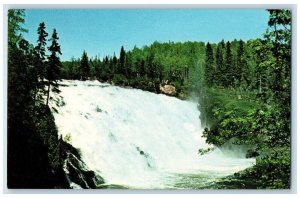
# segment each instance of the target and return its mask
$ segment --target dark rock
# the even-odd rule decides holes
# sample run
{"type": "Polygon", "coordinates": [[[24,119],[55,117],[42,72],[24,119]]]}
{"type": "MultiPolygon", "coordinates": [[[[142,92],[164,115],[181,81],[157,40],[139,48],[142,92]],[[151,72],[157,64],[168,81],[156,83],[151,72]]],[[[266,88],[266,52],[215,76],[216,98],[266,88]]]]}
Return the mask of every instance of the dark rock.
{"type": "Polygon", "coordinates": [[[87,189],[92,189],[99,188],[100,184],[104,184],[104,179],[99,175],[95,172],[89,169],[87,166],[81,159],[79,151],[71,145],[62,141],[62,147],[63,153],[62,151],[64,161],[63,168],[67,179],[70,185],[70,188],[73,188],[75,186],[79,186],[80,188],[87,189]]]}

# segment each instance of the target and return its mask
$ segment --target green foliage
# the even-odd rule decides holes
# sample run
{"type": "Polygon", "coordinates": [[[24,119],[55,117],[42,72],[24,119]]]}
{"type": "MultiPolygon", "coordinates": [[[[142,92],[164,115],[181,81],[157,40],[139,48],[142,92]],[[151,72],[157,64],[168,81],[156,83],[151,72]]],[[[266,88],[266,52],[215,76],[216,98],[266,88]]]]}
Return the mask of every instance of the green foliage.
{"type": "Polygon", "coordinates": [[[244,91],[232,90],[216,88],[203,88],[200,94],[199,103],[199,109],[201,113],[200,117],[201,121],[204,125],[212,127],[215,123],[220,122],[223,114],[219,112],[224,108],[224,112],[228,110],[234,110],[239,115],[243,116],[250,110],[254,107],[258,106],[256,101],[254,92],[248,92],[244,91]]]}
{"type": "Polygon", "coordinates": [[[60,156],[60,151],[58,137],[58,132],[57,128],[55,124],[54,118],[50,111],[50,109],[46,108],[48,109],[44,112],[42,111],[40,112],[32,118],[34,121],[36,128],[37,135],[40,136],[43,141],[44,145],[48,148],[48,153],[49,163],[52,170],[52,171],[56,173],[59,172],[62,164],[60,156]]]}
{"type": "Polygon", "coordinates": [[[48,48],[49,52],[50,50],[50,55],[48,58],[48,60],[46,70],[46,79],[48,80],[47,85],[47,97],[46,106],[48,106],[50,94],[50,88],[52,85],[52,91],[57,93],[58,92],[59,92],[57,81],[60,79],[60,72],[62,64],[61,63],[59,57],[62,53],[61,52],[60,46],[58,42],[59,37],[58,36],[55,28],[53,31],[52,37],[49,40],[51,41],[51,45],[48,48]]]}
{"type": "Polygon", "coordinates": [[[290,189],[290,183],[290,152],[289,148],[285,148],[279,151],[274,152],[264,157],[258,158],[255,166],[234,174],[234,175],[227,177],[222,179],[212,186],[212,188],[231,189],[290,189]]]}
{"type": "Polygon", "coordinates": [[[225,70],[224,60],[223,55],[223,51],[222,42],[225,42],[223,41],[221,42],[217,45],[216,54],[216,59],[215,57],[216,65],[215,76],[216,76],[221,77],[219,78],[215,78],[214,82],[215,80],[216,85],[223,85],[223,78],[224,78],[222,74],[224,74],[225,70]]]}
{"type": "Polygon", "coordinates": [[[33,63],[34,67],[33,67],[31,72],[34,77],[35,81],[32,81],[34,87],[33,89],[35,93],[34,94],[34,100],[38,103],[42,104],[43,102],[43,96],[45,91],[44,89],[46,84],[44,80],[46,77],[46,68],[47,70],[46,63],[47,58],[46,51],[46,44],[48,34],[45,29],[46,29],[45,24],[43,21],[41,24],[40,22],[38,29],[37,28],[38,37],[37,44],[34,49],[33,52],[33,59],[34,57],[33,63]]]}
{"type": "Polygon", "coordinates": [[[206,58],[205,62],[204,75],[205,81],[207,85],[208,86],[212,86],[214,81],[215,68],[214,67],[214,61],[213,50],[211,44],[208,42],[206,46],[206,58]]]}
{"type": "Polygon", "coordinates": [[[198,150],[198,154],[201,155],[203,155],[208,153],[214,150],[216,148],[209,148],[205,149],[201,148],[198,150]]]}
{"type": "Polygon", "coordinates": [[[245,90],[250,84],[250,76],[251,72],[249,71],[249,67],[247,62],[247,58],[245,48],[245,43],[241,40],[240,40],[238,45],[236,61],[235,76],[236,76],[235,83],[235,87],[240,86],[245,90]]]}
{"type": "MultiPolygon", "coordinates": [[[[219,146],[223,144],[232,138],[235,137],[239,138],[239,144],[250,144],[255,145],[261,149],[261,150],[268,149],[275,147],[289,145],[290,141],[289,132],[289,122],[288,124],[283,116],[282,118],[282,113],[275,108],[253,108],[247,111],[244,111],[248,108],[246,107],[243,109],[237,108],[230,106],[226,110],[226,105],[225,108],[213,108],[213,116],[219,119],[217,123],[211,129],[210,133],[212,133],[219,136],[217,141],[212,140],[208,142],[219,146]]],[[[209,136],[209,133],[204,133],[205,137],[209,136]]],[[[244,104],[242,103],[234,105],[236,106],[244,104]]]]}
{"type": "Polygon", "coordinates": [[[248,151],[247,157],[257,157],[257,161],[255,167],[238,178],[241,179],[249,177],[256,182],[258,182],[256,188],[289,188],[290,182],[290,154],[289,150],[290,146],[290,125],[289,120],[286,119],[285,112],[281,112],[278,106],[271,107],[257,106],[256,107],[249,105],[247,107],[245,102],[221,105],[221,101],[219,106],[212,109],[212,115],[216,120],[210,130],[204,130],[203,135],[208,143],[220,146],[233,139],[235,144],[251,145],[254,149],[248,151]]]}
{"type": "Polygon", "coordinates": [[[226,72],[221,75],[224,75],[224,87],[228,88],[229,87],[233,85],[235,78],[234,68],[233,63],[233,57],[231,48],[231,44],[228,40],[228,42],[226,42],[225,59],[225,65],[224,72],[226,72]]]}
{"type": "MultiPolygon", "coordinates": [[[[163,43],[155,42],[151,45],[140,48],[135,47],[132,51],[125,51],[124,47],[121,47],[119,59],[114,54],[112,57],[106,56],[101,60],[97,57],[92,58],[87,62],[90,66],[90,72],[88,76],[90,78],[106,82],[113,82],[114,84],[123,86],[127,85],[146,90],[155,92],[159,92],[159,84],[166,83],[176,85],[176,90],[181,90],[179,94],[184,95],[196,85],[200,80],[198,73],[202,66],[199,62],[206,57],[202,54],[205,50],[205,46],[203,42],[169,43],[163,43]]],[[[80,70],[77,69],[81,64],[83,56],[81,60],[72,59],[71,61],[65,61],[63,64],[62,78],[73,79],[80,79],[80,70]]]]}
{"type": "Polygon", "coordinates": [[[126,77],[127,76],[125,76],[121,74],[115,74],[112,81],[116,84],[119,85],[125,86],[128,85],[128,81],[126,77]]]}
{"type": "Polygon", "coordinates": [[[24,19],[25,15],[25,10],[19,9],[9,9],[8,12],[8,43],[11,44],[16,44],[23,38],[21,33],[28,32],[28,30],[22,27],[22,23],[23,25],[25,21],[24,19]]]}
{"type": "Polygon", "coordinates": [[[90,70],[88,57],[86,52],[84,51],[82,55],[80,63],[81,75],[81,79],[83,80],[87,80],[90,75],[90,70]]]}
{"type": "Polygon", "coordinates": [[[45,70],[46,54],[46,50],[47,38],[48,34],[45,29],[46,29],[45,23],[43,22],[41,23],[40,23],[38,28],[37,30],[38,36],[37,45],[35,48],[35,52],[36,70],[39,75],[38,78],[43,79],[45,78],[45,70]]]}
{"type": "MultiPolygon", "coordinates": [[[[23,38],[21,33],[25,30],[21,27],[24,22],[25,10],[9,10],[8,17],[9,28],[8,37],[8,116],[7,126],[8,136],[7,142],[8,144],[7,161],[7,182],[8,188],[42,188],[67,187],[67,182],[62,172],[62,161],[61,159],[57,131],[53,117],[48,106],[45,107],[42,98],[45,96],[43,91],[44,87],[43,78],[47,73],[48,80],[53,79],[57,72],[55,69],[52,74],[44,72],[47,64],[46,59],[45,43],[47,34],[45,31],[45,25],[41,23],[38,30],[39,37],[37,47],[35,47],[23,38]]],[[[58,63],[52,53],[49,58],[49,65],[53,65],[53,63],[58,63]]],[[[57,45],[51,45],[51,51],[57,49],[57,45]]]]}
{"type": "Polygon", "coordinates": [[[117,72],[117,73],[125,75],[127,75],[127,71],[125,63],[126,54],[123,46],[122,45],[120,52],[120,58],[119,62],[120,62],[117,72]]]}
{"type": "Polygon", "coordinates": [[[106,55],[101,61],[98,57],[93,57],[89,60],[83,57],[80,59],[73,59],[70,61],[65,61],[61,78],[74,79],[83,79],[79,68],[83,59],[87,62],[90,68],[90,72],[85,78],[97,79],[104,82],[111,82],[122,86],[126,85],[145,90],[153,91],[158,93],[157,85],[166,83],[174,85],[179,92],[177,95],[187,95],[198,90],[202,86],[230,87],[235,89],[244,90],[252,90],[256,88],[254,85],[256,81],[256,77],[254,71],[254,53],[251,47],[253,43],[234,40],[235,41],[225,43],[223,39],[219,44],[214,44],[199,42],[175,42],[163,43],[155,42],[149,46],[145,46],[141,48],[136,47],[130,51],[126,51],[122,45],[118,59],[115,54],[111,57],[106,55]],[[233,79],[233,75],[238,76],[233,79]]]}
{"type": "MultiPolygon", "coordinates": [[[[256,157],[256,165],[252,168],[232,176],[231,181],[235,180],[244,181],[253,181],[253,188],[260,188],[276,189],[281,188],[290,188],[290,177],[291,173],[290,166],[291,162],[290,147],[291,130],[290,123],[290,83],[291,49],[291,12],[288,10],[269,10],[270,16],[268,24],[270,28],[265,35],[265,40],[257,39],[248,43],[253,49],[251,55],[254,59],[254,66],[255,76],[245,78],[251,71],[245,56],[247,49],[240,40],[237,53],[237,66],[229,68],[232,63],[229,47],[229,43],[226,44],[225,64],[228,69],[228,74],[232,77],[231,72],[233,68],[238,71],[238,75],[234,75],[235,81],[240,83],[232,85],[232,79],[226,83],[224,87],[233,87],[237,90],[238,86],[248,85],[253,85],[257,91],[254,98],[253,94],[249,101],[242,94],[239,100],[228,100],[225,96],[228,94],[219,94],[221,89],[205,89],[201,92],[205,94],[200,100],[200,107],[206,116],[213,119],[205,119],[211,125],[210,130],[206,129],[202,135],[207,138],[207,142],[219,146],[224,144],[230,140],[234,139],[236,144],[252,145],[254,147],[246,153],[248,157],[256,157]],[[250,106],[253,100],[256,105],[250,106]],[[206,94],[211,94],[208,99],[206,94]],[[220,98],[221,95],[225,97],[220,98]]],[[[224,181],[230,187],[230,181],[224,181]]],[[[242,86],[240,90],[244,89],[242,86]]]]}
{"type": "Polygon", "coordinates": [[[256,178],[259,178],[261,185],[259,188],[264,189],[289,189],[290,187],[290,179],[291,173],[290,175],[291,169],[290,171],[291,157],[290,150],[287,146],[282,149],[271,153],[271,154],[261,158],[257,160],[257,163],[253,172],[256,176],[256,178]]]}

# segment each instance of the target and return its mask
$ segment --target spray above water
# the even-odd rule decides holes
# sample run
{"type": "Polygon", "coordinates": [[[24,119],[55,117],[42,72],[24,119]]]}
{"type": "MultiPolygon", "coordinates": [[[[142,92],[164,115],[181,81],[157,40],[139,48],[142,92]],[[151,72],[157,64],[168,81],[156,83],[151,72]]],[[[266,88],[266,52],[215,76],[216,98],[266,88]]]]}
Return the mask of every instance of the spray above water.
{"type": "Polygon", "coordinates": [[[67,86],[60,87],[63,104],[56,107],[59,113],[55,113],[55,121],[59,131],[64,136],[71,135],[71,145],[81,150],[83,160],[89,168],[97,172],[105,179],[106,183],[146,189],[159,188],[175,188],[178,181],[188,177],[188,175],[199,175],[205,182],[210,179],[229,175],[253,165],[254,160],[228,156],[218,149],[202,156],[198,155],[198,149],[210,147],[201,136],[203,130],[199,118],[200,113],[197,108],[197,104],[192,102],[180,100],[176,98],[135,89],[126,89],[95,81],[69,81],[65,80],[60,83],[67,86]]]}

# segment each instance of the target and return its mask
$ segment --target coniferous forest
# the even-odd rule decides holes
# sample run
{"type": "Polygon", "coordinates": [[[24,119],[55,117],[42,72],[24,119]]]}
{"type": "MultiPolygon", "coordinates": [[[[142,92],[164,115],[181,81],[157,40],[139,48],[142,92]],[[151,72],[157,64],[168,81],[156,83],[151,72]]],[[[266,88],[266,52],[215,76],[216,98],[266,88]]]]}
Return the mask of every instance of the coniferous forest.
{"type": "MultiPolygon", "coordinates": [[[[200,113],[199,121],[204,126],[203,137],[210,144],[220,148],[228,143],[247,146],[246,158],[256,158],[256,164],[252,167],[225,178],[206,188],[236,189],[289,189],[291,185],[291,30],[291,10],[265,10],[269,13],[268,28],[261,39],[243,40],[237,39],[230,41],[221,40],[217,43],[196,41],[180,42],[160,42],[156,41],[149,45],[139,48],[127,49],[120,45],[120,51],[111,56],[93,56],[84,51],[81,57],[74,57],[68,61],[60,61],[61,50],[59,32],[47,29],[47,25],[43,22],[37,25],[37,31],[29,34],[36,34],[36,43],[30,43],[22,36],[28,32],[22,27],[26,19],[26,10],[13,9],[8,11],[8,76],[7,141],[8,145],[7,164],[7,182],[8,188],[70,188],[63,168],[66,157],[70,150],[77,150],[59,136],[53,114],[58,110],[49,106],[51,101],[57,102],[53,96],[54,93],[60,93],[59,84],[62,79],[86,81],[94,80],[127,88],[134,88],[155,93],[162,93],[184,100],[191,98],[196,98],[200,113]],[[175,89],[170,93],[165,93],[163,88],[166,84],[175,89]]],[[[87,177],[102,179],[91,172],[83,174],[87,177]]],[[[199,155],[209,152],[199,149],[199,155]]],[[[87,185],[87,188],[97,188],[92,185],[87,185]]],[[[74,151],[79,157],[80,151],[74,151]]]]}

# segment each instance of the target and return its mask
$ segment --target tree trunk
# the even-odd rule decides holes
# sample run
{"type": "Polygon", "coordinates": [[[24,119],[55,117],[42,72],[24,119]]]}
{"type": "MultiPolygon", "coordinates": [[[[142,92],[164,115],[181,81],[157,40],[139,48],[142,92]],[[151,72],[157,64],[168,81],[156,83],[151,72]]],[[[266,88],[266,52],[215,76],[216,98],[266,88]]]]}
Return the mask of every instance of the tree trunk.
{"type": "Polygon", "coordinates": [[[48,80],[48,86],[47,95],[46,108],[48,105],[50,93],[50,88],[51,84],[50,86],[50,80],[48,80]]]}

